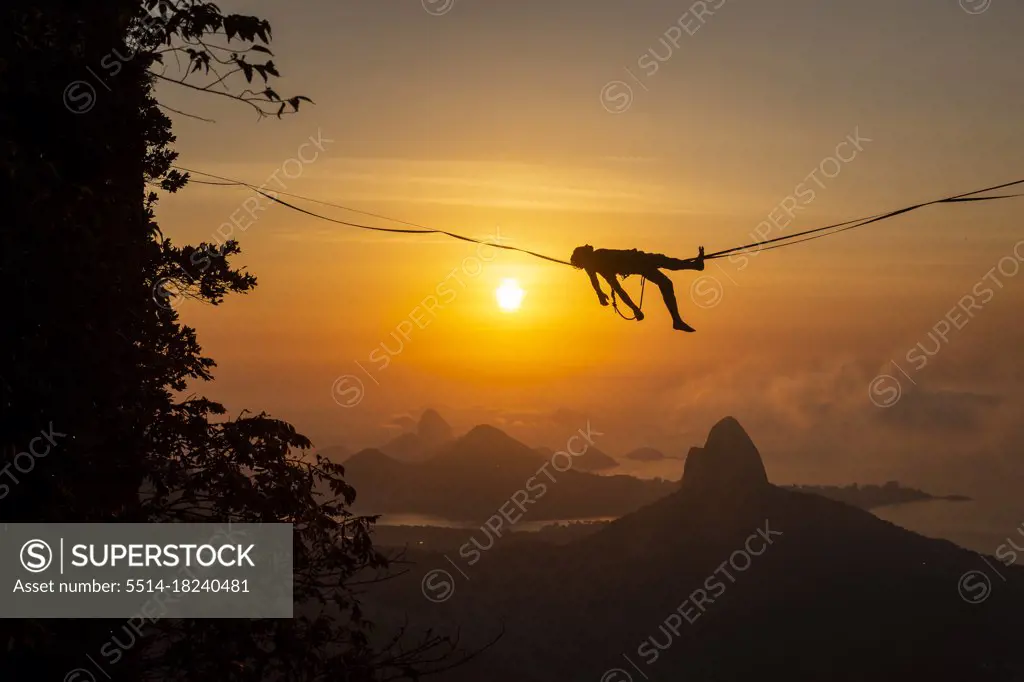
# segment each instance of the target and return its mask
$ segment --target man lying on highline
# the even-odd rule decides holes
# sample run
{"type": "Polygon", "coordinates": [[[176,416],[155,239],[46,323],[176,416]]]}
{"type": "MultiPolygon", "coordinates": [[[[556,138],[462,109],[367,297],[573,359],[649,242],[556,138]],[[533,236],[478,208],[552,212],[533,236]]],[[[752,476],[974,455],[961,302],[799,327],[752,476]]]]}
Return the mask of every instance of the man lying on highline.
{"type": "Polygon", "coordinates": [[[634,249],[627,250],[595,249],[589,244],[574,249],[570,261],[574,267],[586,270],[601,305],[607,306],[609,302],[608,296],[603,292],[597,278],[598,273],[607,281],[613,292],[631,308],[637,320],[644,320],[643,313],[622,288],[618,280],[618,276],[640,275],[653,282],[659,287],[666,307],[672,317],[674,329],[690,332],[696,331],[682,320],[679,313],[672,282],[661,270],[704,270],[704,248],[700,246],[697,258],[685,260],[677,259],[660,254],[648,253],[634,249]]]}

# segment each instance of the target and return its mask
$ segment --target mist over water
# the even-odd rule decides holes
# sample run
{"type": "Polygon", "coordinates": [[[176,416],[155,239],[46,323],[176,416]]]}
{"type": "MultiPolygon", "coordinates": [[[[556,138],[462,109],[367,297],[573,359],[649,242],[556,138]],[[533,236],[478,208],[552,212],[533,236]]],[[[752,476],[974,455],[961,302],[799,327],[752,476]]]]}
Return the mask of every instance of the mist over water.
{"type": "Polygon", "coordinates": [[[964,547],[988,555],[993,555],[999,546],[1005,544],[1008,538],[1015,538],[1019,547],[1024,545],[1024,536],[1018,535],[1018,529],[1024,526],[1024,503],[1010,508],[1001,501],[978,500],[966,502],[953,502],[937,500],[879,508],[872,510],[875,515],[884,520],[929,537],[946,539],[964,547]]]}
{"type": "MultiPolygon", "coordinates": [[[[421,514],[389,514],[381,516],[377,524],[381,526],[426,526],[442,528],[463,529],[475,529],[480,527],[479,523],[451,520],[436,516],[421,514]]],[[[594,517],[532,521],[521,521],[515,525],[514,530],[527,532],[540,530],[546,526],[554,524],[561,524],[614,521],[616,517],[608,516],[594,517]]]]}

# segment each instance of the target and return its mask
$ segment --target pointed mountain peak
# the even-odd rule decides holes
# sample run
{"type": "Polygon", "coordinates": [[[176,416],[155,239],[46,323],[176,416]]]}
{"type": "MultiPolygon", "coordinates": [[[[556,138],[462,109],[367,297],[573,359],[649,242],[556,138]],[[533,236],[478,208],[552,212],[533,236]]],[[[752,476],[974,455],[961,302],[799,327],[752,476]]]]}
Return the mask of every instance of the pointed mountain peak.
{"type": "Polygon", "coordinates": [[[474,427],[442,450],[437,457],[438,461],[451,464],[458,463],[471,466],[498,467],[523,467],[536,469],[543,461],[542,455],[494,426],[483,424],[474,427]]]}
{"type": "Polygon", "coordinates": [[[452,428],[444,418],[436,411],[428,408],[423,412],[418,423],[417,430],[417,434],[429,444],[434,445],[442,443],[451,440],[453,435],[452,428]]]}
{"type": "Polygon", "coordinates": [[[682,489],[708,494],[733,495],[763,488],[769,485],[768,478],[760,454],[751,439],[736,419],[732,417],[726,417],[713,426],[704,447],[693,447],[687,455],[682,483],[682,489]]]}

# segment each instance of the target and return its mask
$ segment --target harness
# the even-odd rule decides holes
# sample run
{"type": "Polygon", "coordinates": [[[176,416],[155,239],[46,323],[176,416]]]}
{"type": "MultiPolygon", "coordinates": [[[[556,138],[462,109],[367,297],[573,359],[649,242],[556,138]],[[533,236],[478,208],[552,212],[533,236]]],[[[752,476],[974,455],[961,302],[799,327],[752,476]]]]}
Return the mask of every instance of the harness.
{"type": "MultiPolygon", "coordinates": [[[[616,313],[625,320],[637,320],[636,316],[628,317],[623,314],[619,309],[617,305],[617,297],[614,288],[612,290],[612,306],[616,313]]],[[[638,308],[642,311],[643,301],[646,281],[646,277],[641,276],[641,293],[638,308]]],[[[627,274],[625,278],[630,277],[627,274]]]]}

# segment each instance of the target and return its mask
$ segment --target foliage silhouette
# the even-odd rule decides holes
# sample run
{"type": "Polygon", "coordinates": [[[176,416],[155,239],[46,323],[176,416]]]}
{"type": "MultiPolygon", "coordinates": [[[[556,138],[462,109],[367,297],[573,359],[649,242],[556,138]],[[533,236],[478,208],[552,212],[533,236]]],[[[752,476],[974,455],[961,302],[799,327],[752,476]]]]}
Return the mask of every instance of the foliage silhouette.
{"type": "Polygon", "coordinates": [[[268,84],[278,73],[272,61],[253,61],[253,55],[269,55],[270,25],[257,17],[222,13],[214,4],[192,0],[112,0],[100,3],[13,1],[0,9],[7,50],[0,58],[0,91],[8,104],[0,113],[0,170],[12,200],[0,239],[0,279],[5,295],[0,392],[0,520],[7,522],[94,522],[217,521],[294,523],[295,618],[291,620],[160,620],[147,624],[113,661],[101,659],[102,645],[129,632],[123,621],[0,621],[0,679],[60,679],[93,656],[117,680],[365,680],[417,678],[422,670],[455,664],[456,640],[425,634],[404,648],[405,636],[377,640],[359,605],[357,584],[382,577],[389,559],[373,548],[369,533],[373,520],[351,514],[355,491],[344,480],[342,466],[306,453],[312,443],[287,423],[261,413],[228,417],[223,405],[198,395],[180,396],[194,382],[211,380],[215,362],[203,355],[194,329],[182,323],[173,305],[181,296],[209,306],[256,287],[256,277],[232,266],[238,242],[178,246],[162,234],[153,216],[158,196],[146,183],[176,193],[189,178],[170,168],[176,157],[171,122],[152,93],[157,80],[237,99],[264,115],[296,112],[306,97],[280,98],[268,84]],[[48,456],[14,468],[15,457],[47,425],[65,435],[48,456]],[[185,75],[173,80],[156,69],[164,60],[186,56],[185,75]],[[250,82],[258,75],[266,89],[232,91],[227,83],[236,72],[250,82]],[[82,111],[68,94],[92,91],[90,111],[82,111]],[[99,68],[109,77],[98,90],[88,80],[99,68]],[[217,81],[195,84],[192,75],[213,75],[217,81]]]}

